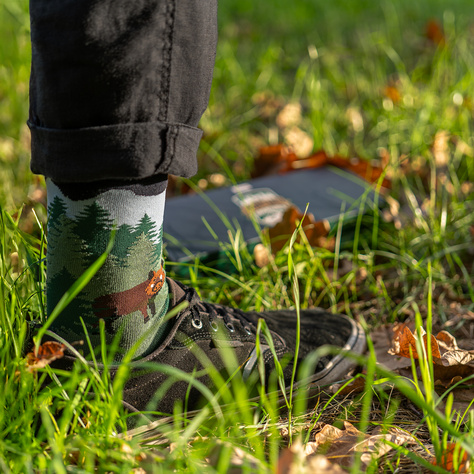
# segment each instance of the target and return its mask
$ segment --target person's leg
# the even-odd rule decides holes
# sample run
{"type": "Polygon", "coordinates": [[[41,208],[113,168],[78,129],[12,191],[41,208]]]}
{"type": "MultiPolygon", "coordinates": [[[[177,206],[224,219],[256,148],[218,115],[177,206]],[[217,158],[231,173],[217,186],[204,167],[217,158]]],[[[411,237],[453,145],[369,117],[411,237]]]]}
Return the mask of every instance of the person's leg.
{"type": "MultiPolygon", "coordinates": [[[[98,343],[98,318],[106,319],[109,340],[121,330],[124,351],[144,336],[134,367],[140,367],[141,362],[158,362],[194,374],[205,365],[204,357],[221,371],[235,372],[229,365],[233,358],[246,380],[257,368],[257,326],[259,317],[267,322],[276,355],[294,354],[297,330],[294,310],[244,314],[240,310],[200,301],[195,290],[169,279],[170,307],[186,303],[163,331],[159,323],[166,310],[166,292],[161,265],[161,223],[167,172],[188,177],[196,171],[196,152],[201,132],[195,127],[207,104],[216,42],[216,6],[214,0],[155,0],[131,2],[127,0],[31,0],[33,59],[31,91],[32,170],[48,177],[49,205],[48,282],[47,294],[49,311],[55,305],[62,292],[106,247],[111,226],[117,225],[115,245],[102,268],[80,295],[55,322],[54,329],[70,341],[83,336],[79,318],[83,316],[88,331],[98,343]],[[222,357],[222,350],[233,350],[235,358],[222,357]],[[198,348],[203,357],[195,357],[198,348]]],[[[300,349],[297,363],[311,351],[327,343],[358,352],[363,351],[364,339],[359,326],[349,318],[319,310],[302,311],[300,349]]],[[[124,389],[124,402],[141,410],[148,406],[167,375],[134,370],[124,389]]],[[[316,384],[326,384],[340,379],[353,364],[340,356],[327,356],[319,362],[311,379],[316,384]]],[[[169,412],[175,400],[188,398],[190,405],[197,399],[183,381],[153,406],[169,412]]],[[[270,342],[261,336],[261,351],[267,374],[274,366],[270,342]]],[[[68,355],[57,362],[67,367],[75,358],[68,355]]],[[[290,364],[284,372],[286,381],[291,380],[290,364]]]]}
{"type": "Polygon", "coordinates": [[[207,105],[212,77],[217,36],[215,0],[151,0],[130,2],[126,0],[31,0],[32,68],[30,90],[30,126],[32,137],[32,170],[47,177],[48,205],[47,306],[49,314],[72,283],[105,251],[113,226],[117,229],[114,246],[102,268],[76,299],[56,319],[52,328],[70,342],[83,338],[82,317],[95,346],[99,343],[99,318],[105,319],[107,336],[110,341],[118,331],[122,332],[120,348],[126,351],[142,338],[136,357],[141,356],[156,348],[166,331],[161,322],[168,307],[168,291],[162,263],[162,229],[167,173],[190,177],[196,170],[196,152],[202,132],[196,127],[207,105]]]}

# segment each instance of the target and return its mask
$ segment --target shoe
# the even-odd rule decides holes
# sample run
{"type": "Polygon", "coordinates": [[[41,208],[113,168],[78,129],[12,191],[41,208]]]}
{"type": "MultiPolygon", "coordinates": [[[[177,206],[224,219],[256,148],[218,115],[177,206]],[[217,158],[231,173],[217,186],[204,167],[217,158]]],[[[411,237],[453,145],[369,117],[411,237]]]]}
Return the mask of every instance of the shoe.
{"type": "MultiPolygon", "coordinates": [[[[168,283],[171,294],[170,309],[186,301],[187,306],[171,320],[171,330],[159,348],[147,356],[130,363],[131,375],[124,387],[123,396],[124,405],[134,411],[152,410],[162,413],[172,413],[176,401],[187,399],[187,409],[197,408],[201,395],[197,389],[188,390],[188,382],[182,380],[174,383],[158,400],[154,400],[156,392],[163,387],[168,375],[159,371],[150,370],[150,363],[157,363],[179,369],[189,374],[204,369],[196,352],[197,347],[220,373],[229,374],[235,367],[229,368],[229,358],[222,355],[226,348],[232,348],[238,366],[244,380],[254,379],[253,374],[257,373],[256,335],[258,320],[262,317],[268,325],[277,357],[281,359],[287,354],[294,356],[296,339],[296,311],[283,310],[266,312],[243,312],[237,309],[201,301],[195,290],[168,278],[168,283]]],[[[344,378],[357,364],[351,359],[344,357],[344,352],[349,350],[359,354],[364,353],[366,340],[364,333],[358,323],[344,315],[329,313],[321,309],[301,310],[300,341],[298,364],[310,353],[324,345],[330,345],[342,349],[340,354],[321,357],[311,378],[304,382],[318,387],[331,384],[344,378]]],[[[274,358],[265,336],[261,333],[260,338],[266,377],[275,369],[274,358]]],[[[74,356],[66,355],[53,365],[64,369],[71,368],[75,360],[74,356]]],[[[292,365],[291,356],[283,372],[286,386],[291,381],[292,365]]],[[[205,375],[198,379],[205,384],[212,385],[210,376],[205,375]]],[[[111,368],[111,377],[115,374],[117,368],[111,368]]]]}

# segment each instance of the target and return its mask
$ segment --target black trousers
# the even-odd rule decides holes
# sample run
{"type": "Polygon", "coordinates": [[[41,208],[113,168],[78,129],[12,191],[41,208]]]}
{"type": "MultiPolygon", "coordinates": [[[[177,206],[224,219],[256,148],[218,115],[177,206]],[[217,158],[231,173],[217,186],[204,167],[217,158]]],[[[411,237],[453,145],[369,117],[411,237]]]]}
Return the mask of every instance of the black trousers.
{"type": "Polygon", "coordinates": [[[32,171],[64,184],[110,180],[137,180],[170,173],[186,177],[192,176],[197,170],[196,153],[202,132],[196,127],[208,104],[217,38],[217,0],[30,0],[32,54],[29,125],[32,139],[32,171]]]}

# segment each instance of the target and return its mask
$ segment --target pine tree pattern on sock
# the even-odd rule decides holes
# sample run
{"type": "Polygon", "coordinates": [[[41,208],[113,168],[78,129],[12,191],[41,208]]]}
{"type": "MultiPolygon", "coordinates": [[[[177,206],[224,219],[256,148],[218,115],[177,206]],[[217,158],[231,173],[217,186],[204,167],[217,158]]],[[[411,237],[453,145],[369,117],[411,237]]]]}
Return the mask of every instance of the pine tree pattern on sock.
{"type": "Polygon", "coordinates": [[[131,348],[139,339],[144,338],[134,356],[142,356],[154,349],[163,335],[164,327],[161,323],[168,306],[168,292],[165,275],[162,265],[162,244],[164,195],[152,196],[137,196],[130,190],[113,189],[94,198],[81,201],[73,201],[66,197],[56,185],[48,181],[48,200],[47,309],[49,315],[65,292],[106,249],[115,225],[116,232],[113,246],[103,265],[90,282],[53,323],[53,330],[71,342],[84,338],[81,316],[94,346],[100,344],[99,319],[104,319],[108,343],[121,331],[120,348],[125,351],[131,348]]]}

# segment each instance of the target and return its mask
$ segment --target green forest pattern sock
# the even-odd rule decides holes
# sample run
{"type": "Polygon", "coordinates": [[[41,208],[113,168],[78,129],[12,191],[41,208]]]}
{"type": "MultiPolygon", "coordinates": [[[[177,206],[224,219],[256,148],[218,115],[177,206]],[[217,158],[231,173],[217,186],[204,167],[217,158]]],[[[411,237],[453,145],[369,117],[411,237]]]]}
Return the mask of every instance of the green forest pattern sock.
{"type": "Polygon", "coordinates": [[[47,183],[48,203],[47,295],[47,311],[49,315],[65,292],[106,249],[114,226],[116,230],[114,245],[104,264],[88,284],[53,323],[52,330],[70,342],[84,339],[84,333],[80,318],[83,319],[93,346],[98,347],[100,343],[99,319],[103,319],[105,323],[106,340],[109,344],[120,331],[120,353],[114,357],[118,361],[137,341],[141,341],[133,357],[142,357],[156,349],[167,331],[162,319],[168,308],[168,289],[162,262],[162,235],[165,192],[155,195],[138,195],[133,190],[125,188],[109,189],[87,199],[73,200],[66,196],[57,185],[48,179],[47,183]]]}

